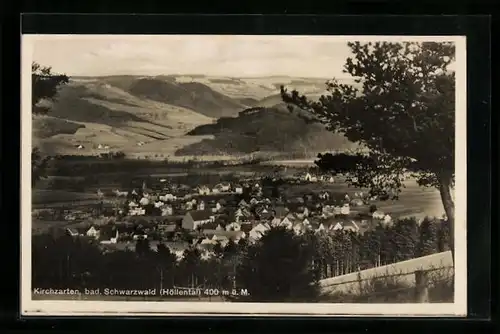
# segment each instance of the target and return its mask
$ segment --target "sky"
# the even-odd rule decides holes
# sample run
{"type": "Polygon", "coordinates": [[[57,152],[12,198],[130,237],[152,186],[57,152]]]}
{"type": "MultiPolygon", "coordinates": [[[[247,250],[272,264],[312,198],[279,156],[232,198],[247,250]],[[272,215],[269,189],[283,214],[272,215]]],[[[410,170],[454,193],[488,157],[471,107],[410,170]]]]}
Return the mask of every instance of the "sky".
{"type": "Polygon", "coordinates": [[[342,72],[343,65],[350,52],[345,40],[340,40],[334,36],[291,36],[183,35],[159,35],[155,36],[131,35],[35,35],[33,46],[33,60],[45,66],[51,66],[53,71],[71,76],[136,75],[201,74],[215,76],[244,77],[279,76],[333,78],[346,77],[342,72]]]}

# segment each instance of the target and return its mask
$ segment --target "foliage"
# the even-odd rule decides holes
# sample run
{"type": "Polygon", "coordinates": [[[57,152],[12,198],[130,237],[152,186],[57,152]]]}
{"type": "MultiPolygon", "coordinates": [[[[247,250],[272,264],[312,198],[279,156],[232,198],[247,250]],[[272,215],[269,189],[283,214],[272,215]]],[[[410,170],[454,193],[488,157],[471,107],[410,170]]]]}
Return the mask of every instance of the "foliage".
{"type": "Polygon", "coordinates": [[[48,177],[46,173],[48,167],[51,160],[51,157],[46,156],[42,156],[39,149],[35,147],[31,153],[32,171],[31,182],[33,188],[37,182],[41,179],[48,177]]]}
{"type": "MultiPolygon", "coordinates": [[[[425,220],[418,229],[414,220],[407,219],[390,226],[379,225],[362,235],[343,231],[316,233],[309,231],[298,237],[293,232],[282,228],[272,228],[255,245],[242,238],[238,243],[231,241],[224,246],[216,244],[213,250],[214,256],[208,259],[202,258],[203,251],[191,243],[179,262],[172,250],[162,243],[153,248],[147,238],[136,240],[135,251],[121,250],[106,251],[95,241],[86,237],[70,237],[55,228],[49,233],[32,236],[32,274],[34,287],[71,288],[96,288],[113,287],[125,289],[183,287],[217,288],[221,290],[248,289],[250,296],[240,298],[244,300],[257,301],[314,301],[318,292],[316,284],[318,280],[387,264],[439,251],[447,251],[449,247],[446,242],[449,231],[445,220],[427,220],[435,229],[431,234],[425,220]]],[[[140,220],[135,222],[135,234],[154,226],[140,220]]],[[[180,238],[184,243],[192,236],[187,233],[180,238]]]]}
{"type": "Polygon", "coordinates": [[[294,90],[290,94],[281,86],[282,100],[309,111],[333,132],[342,132],[349,140],[361,144],[365,152],[354,153],[352,159],[341,155],[329,155],[319,156],[318,165],[325,169],[343,171],[350,170],[349,182],[356,187],[368,187],[374,194],[389,194],[396,199],[409,174],[414,177],[420,185],[439,187],[447,216],[453,229],[454,215],[454,206],[450,190],[454,183],[455,109],[455,73],[448,68],[455,58],[455,45],[447,42],[358,43],[347,43],[355,57],[346,59],[344,71],[354,77],[356,82],[362,85],[361,89],[332,80],[327,82],[328,96],[322,96],[318,102],[311,101],[294,90]]]}
{"type": "Polygon", "coordinates": [[[46,113],[50,111],[49,108],[38,106],[39,102],[46,99],[53,100],[57,97],[58,89],[61,85],[69,83],[69,77],[63,74],[57,74],[53,73],[51,67],[45,67],[37,63],[32,63],[32,113],[46,113]]]}
{"type": "Polygon", "coordinates": [[[420,224],[419,228],[420,230],[420,235],[418,243],[418,254],[421,256],[429,255],[435,253],[439,251],[439,230],[438,226],[435,221],[425,218],[420,224]]]}
{"type": "MultiPolygon", "coordinates": [[[[58,87],[69,82],[69,78],[65,75],[53,74],[50,67],[44,67],[37,63],[32,63],[32,114],[44,114],[49,112],[49,108],[44,106],[39,106],[38,103],[45,99],[52,100],[56,99],[58,87]]],[[[46,177],[46,172],[47,164],[50,159],[49,157],[42,157],[38,148],[33,148],[31,156],[32,166],[32,187],[42,178],[46,177]]]]}
{"type": "Polygon", "coordinates": [[[310,269],[309,262],[310,254],[309,249],[303,247],[301,239],[297,237],[290,231],[283,228],[271,228],[256,245],[250,246],[237,271],[237,282],[250,291],[251,296],[247,297],[252,301],[269,302],[302,302],[314,300],[317,296],[317,289],[313,273],[310,269]]]}

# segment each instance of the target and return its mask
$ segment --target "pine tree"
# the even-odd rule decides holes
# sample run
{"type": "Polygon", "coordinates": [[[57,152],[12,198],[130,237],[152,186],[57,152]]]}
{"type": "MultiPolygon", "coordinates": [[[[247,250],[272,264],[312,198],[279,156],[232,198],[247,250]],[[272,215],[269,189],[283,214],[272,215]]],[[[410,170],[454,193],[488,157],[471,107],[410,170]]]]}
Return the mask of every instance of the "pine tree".
{"type": "Polygon", "coordinates": [[[296,237],[291,231],[280,227],[269,230],[256,244],[250,246],[241,264],[237,270],[237,283],[246,288],[250,294],[246,299],[253,301],[264,302],[310,302],[317,297],[318,292],[314,275],[310,268],[311,254],[309,249],[303,247],[303,241],[300,237],[296,237]]]}
{"type": "Polygon", "coordinates": [[[412,219],[404,219],[397,221],[394,227],[394,231],[393,240],[395,248],[395,255],[394,262],[402,261],[414,258],[417,253],[418,241],[419,237],[418,232],[418,225],[415,219],[411,218],[412,219]]]}
{"type": "Polygon", "coordinates": [[[426,217],[421,223],[419,228],[420,232],[418,248],[418,256],[423,256],[432,254],[438,252],[439,245],[438,238],[438,226],[437,222],[426,217]]]}

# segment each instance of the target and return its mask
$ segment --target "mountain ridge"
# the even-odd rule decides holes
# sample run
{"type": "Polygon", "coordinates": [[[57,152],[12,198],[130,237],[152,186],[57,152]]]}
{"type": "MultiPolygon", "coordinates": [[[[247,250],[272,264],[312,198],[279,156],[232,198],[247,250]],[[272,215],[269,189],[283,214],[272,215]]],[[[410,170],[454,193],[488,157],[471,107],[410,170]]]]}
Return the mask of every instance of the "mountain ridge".
{"type": "Polygon", "coordinates": [[[144,158],[154,156],[164,158],[185,155],[196,155],[239,154],[266,150],[296,153],[320,147],[322,142],[345,146],[345,141],[340,134],[331,134],[316,124],[311,125],[297,141],[286,139],[291,143],[286,145],[278,130],[289,132],[289,139],[300,127],[304,128],[307,112],[294,109],[292,115],[281,99],[278,87],[283,84],[291,89],[312,92],[310,96],[316,96],[325,90],[321,79],[288,78],[278,77],[245,79],[207,76],[194,77],[170,75],[144,76],[122,75],[97,77],[72,77],[68,85],[61,87],[57,101],[51,104],[51,112],[46,116],[33,118],[33,144],[52,154],[99,154],[102,150],[96,148],[105,146],[114,151],[122,151],[131,157],[144,158]],[[221,134],[211,128],[228,121],[231,129],[221,134]],[[225,140],[236,145],[228,151],[223,144],[225,140]],[[255,116],[245,115],[255,108],[261,111],[255,116]],[[259,141],[254,138],[260,133],[264,137],[259,141]],[[246,145],[244,134],[251,137],[246,145]],[[260,124],[261,130],[256,129],[256,124],[260,124]],[[76,149],[81,144],[85,149],[76,149]],[[323,137],[332,139],[324,142],[323,137]],[[293,82],[297,87],[287,85],[293,82]],[[269,131],[270,123],[274,127],[269,131]]]}

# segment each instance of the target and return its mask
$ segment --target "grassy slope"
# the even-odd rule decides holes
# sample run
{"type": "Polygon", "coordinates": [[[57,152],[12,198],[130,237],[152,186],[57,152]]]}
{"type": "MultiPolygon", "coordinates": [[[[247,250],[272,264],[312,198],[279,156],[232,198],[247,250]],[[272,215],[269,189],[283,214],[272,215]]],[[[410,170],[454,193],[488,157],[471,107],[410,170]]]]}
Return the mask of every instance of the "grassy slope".
{"type": "Polygon", "coordinates": [[[278,152],[282,153],[291,152],[312,156],[316,156],[318,152],[334,149],[343,149],[355,147],[346,138],[339,134],[334,134],[324,129],[323,125],[308,121],[303,112],[296,111],[291,112],[282,104],[272,107],[250,112],[241,112],[237,118],[221,118],[216,124],[204,125],[191,131],[189,135],[215,135],[214,139],[207,139],[195,144],[187,146],[177,151],[177,155],[234,154],[245,154],[258,151],[265,152],[278,152]]]}
{"type": "Polygon", "coordinates": [[[244,107],[241,103],[213,90],[209,87],[199,82],[192,82],[176,83],[155,78],[143,78],[137,80],[129,86],[127,91],[136,96],[177,106],[190,109],[209,117],[217,117],[230,116],[234,115],[244,107]]]}
{"type": "MultiPolygon", "coordinates": [[[[75,80],[60,91],[58,101],[52,106],[52,110],[49,116],[35,120],[33,125],[34,143],[48,153],[76,154],[75,144],[82,144],[86,146],[85,152],[78,151],[79,154],[95,154],[95,147],[99,144],[108,145],[115,150],[122,150],[126,152],[132,149],[136,149],[138,141],[148,142],[162,140],[166,141],[183,135],[188,131],[201,124],[212,123],[212,119],[188,109],[149,100],[140,99],[118,88],[105,83],[101,80],[75,80]]],[[[164,142],[163,147],[169,148],[168,142],[164,142]]],[[[176,148],[172,146],[171,150],[176,148]]]]}
{"type": "MultiPolygon", "coordinates": [[[[291,130],[290,137],[295,135],[293,128],[280,131],[281,139],[271,138],[265,126],[262,130],[250,129],[242,130],[253,135],[264,134],[263,140],[252,140],[247,144],[239,136],[239,128],[221,137],[209,140],[210,137],[184,135],[200,125],[213,123],[215,119],[205,116],[236,116],[241,110],[255,106],[273,107],[282,102],[278,94],[279,85],[284,83],[289,89],[296,88],[303,92],[316,92],[324,87],[324,79],[295,79],[284,77],[256,78],[227,78],[203,76],[186,76],[171,75],[145,78],[135,76],[115,76],[91,78],[73,78],[71,83],[60,91],[60,98],[49,117],[42,121],[38,120],[34,122],[34,144],[51,154],[98,154],[96,147],[100,144],[109,145],[112,150],[121,150],[128,154],[141,156],[162,155],[172,156],[175,152],[182,153],[183,147],[187,147],[184,153],[188,155],[249,152],[259,149],[305,151],[310,143],[323,142],[334,147],[342,146],[343,140],[331,142],[327,133],[327,141],[323,141],[322,131],[316,131],[314,126],[297,141],[292,141],[289,145],[283,142],[287,131],[291,130]],[[76,150],[75,144],[85,144],[85,150],[76,150]],[[144,146],[137,146],[138,141],[146,142],[144,146]],[[231,142],[236,144],[235,148],[229,147],[231,142]]],[[[280,120],[280,126],[287,126],[287,120],[280,120]]],[[[279,120],[271,117],[265,119],[270,122],[279,120]]]]}

